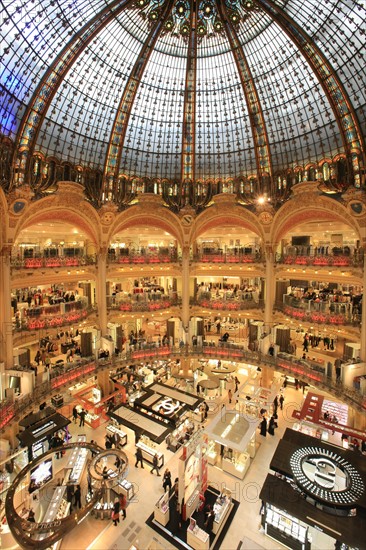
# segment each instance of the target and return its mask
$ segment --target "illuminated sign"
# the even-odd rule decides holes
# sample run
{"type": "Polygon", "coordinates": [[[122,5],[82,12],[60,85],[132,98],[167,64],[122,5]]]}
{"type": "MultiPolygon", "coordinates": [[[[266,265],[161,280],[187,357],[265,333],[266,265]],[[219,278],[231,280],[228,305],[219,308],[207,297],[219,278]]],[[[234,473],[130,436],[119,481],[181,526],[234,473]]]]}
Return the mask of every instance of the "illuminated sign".
{"type": "Polygon", "coordinates": [[[316,498],[334,505],[338,505],[349,506],[355,503],[362,495],[365,489],[364,484],[360,475],[356,469],[349,462],[333,451],[314,446],[310,446],[296,450],[290,458],[290,464],[295,480],[302,490],[316,498]]]}

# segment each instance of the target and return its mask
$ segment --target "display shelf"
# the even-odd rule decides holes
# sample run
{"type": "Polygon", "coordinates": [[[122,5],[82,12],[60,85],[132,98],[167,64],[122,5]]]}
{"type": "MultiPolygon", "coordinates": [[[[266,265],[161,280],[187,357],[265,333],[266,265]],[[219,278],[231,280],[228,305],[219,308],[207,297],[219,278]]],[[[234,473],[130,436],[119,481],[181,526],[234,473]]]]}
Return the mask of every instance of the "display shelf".
{"type": "Polygon", "coordinates": [[[119,483],[116,487],[113,487],[114,492],[118,494],[123,494],[125,495],[127,500],[130,501],[133,497],[135,493],[134,492],[134,484],[126,480],[128,479],[124,479],[123,481],[119,483]]]}
{"type": "Polygon", "coordinates": [[[113,424],[109,424],[106,428],[106,431],[112,434],[118,434],[120,438],[119,443],[119,447],[124,447],[127,443],[127,434],[124,432],[119,428],[113,424]]]}
{"type": "Polygon", "coordinates": [[[336,424],[341,424],[345,426],[347,425],[348,417],[348,406],[344,404],[331,401],[327,399],[324,399],[322,405],[321,413],[323,418],[325,413],[329,413],[329,418],[327,419],[330,423],[335,416],[337,420],[336,424]]]}
{"type": "Polygon", "coordinates": [[[196,525],[193,529],[190,525],[187,530],[187,543],[195,550],[209,550],[209,546],[210,542],[209,538],[209,534],[207,533],[196,525]]]}
{"type": "Polygon", "coordinates": [[[310,543],[308,539],[308,527],[303,526],[297,519],[285,512],[273,506],[267,505],[264,520],[264,526],[266,534],[267,534],[282,544],[294,550],[308,550],[310,547],[310,543]]]}
{"type": "Polygon", "coordinates": [[[140,441],[136,444],[136,448],[140,448],[140,449],[142,453],[143,459],[152,464],[154,455],[157,454],[158,456],[158,468],[160,469],[164,464],[164,457],[163,453],[159,452],[155,449],[140,441]]]}

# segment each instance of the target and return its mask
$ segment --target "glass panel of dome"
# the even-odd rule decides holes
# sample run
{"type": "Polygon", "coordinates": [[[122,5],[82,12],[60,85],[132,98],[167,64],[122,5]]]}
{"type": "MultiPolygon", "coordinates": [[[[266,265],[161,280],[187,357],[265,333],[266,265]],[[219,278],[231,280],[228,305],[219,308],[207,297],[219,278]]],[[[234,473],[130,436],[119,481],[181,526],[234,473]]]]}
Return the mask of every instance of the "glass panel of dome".
{"type": "Polygon", "coordinates": [[[125,82],[141,48],[141,39],[147,27],[142,24],[139,40],[125,30],[129,14],[125,12],[120,19],[109,24],[93,42],[93,48],[87,48],[65,76],[63,84],[52,101],[48,113],[52,117],[52,121],[62,121],[63,127],[53,123],[47,118],[42,125],[39,146],[50,153],[66,156],[76,162],[78,157],[90,164],[103,165],[110,133],[125,82]]]}

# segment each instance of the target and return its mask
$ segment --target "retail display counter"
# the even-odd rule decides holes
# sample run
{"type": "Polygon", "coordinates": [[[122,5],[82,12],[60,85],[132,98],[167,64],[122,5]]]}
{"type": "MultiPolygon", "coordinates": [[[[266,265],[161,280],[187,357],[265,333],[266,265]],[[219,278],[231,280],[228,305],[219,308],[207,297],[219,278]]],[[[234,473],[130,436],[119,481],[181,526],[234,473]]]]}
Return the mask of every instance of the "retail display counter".
{"type": "Polygon", "coordinates": [[[187,419],[175,429],[166,439],[167,446],[170,451],[175,452],[185,443],[189,440],[194,431],[195,426],[192,422],[187,419]]]}
{"type": "Polygon", "coordinates": [[[170,517],[169,502],[169,492],[167,492],[160,497],[154,508],[154,518],[160,525],[166,526],[169,521],[170,517]]]}
{"type": "Polygon", "coordinates": [[[231,495],[227,492],[228,493],[218,498],[216,502],[213,507],[213,511],[215,512],[215,517],[212,530],[213,534],[217,534],[224,524],[229,514],[232,507],[231,495]]]}
{"type": "Polygon", "coordinates": [[[113,487],[113,491],[117,493],[118,494],[122,494],[126,496],[127,501],[131,501],[135,493],[134,490],[134,484],[127,481],[127,479],[123,479],[117,486],[113,487]]]}
{"type": "Polygon", "coordinates": [[[187,544],[195,550],[209,550],[210,541],[209,540],[209,534],[207,533],[196,525],[190,525],[187,530],[187,544]]]}
{"type": "Polygon", "coordinates": [[[250,466],[250,457],[248,453],[234,453],[232,458],[227,457],[223,457],[222,462],[222,470],[240,479],[243,479],[250,466]]]}
{"type": "MultiPolygon", "coordinates": [[[[98,428],[100,425],[100,416],[92,413],[88,411],[85,417],[85,423],[94,429],[98,428]]],[[[78,414],[81,412],[82,408],[80,405],[76,405],[76,407],[78,414]]]]}
{"type": "MultiPolygon", "coordinates": [[[[82,448],[75,448],[72,452],[68,462],[65,468],[68,472],[68,479],[65,475],[65,482],[69,481],[75,484],[79,484],[81,480],[83,474],[87,459],[88,449],[82,448]]],[[[86,435],[79,435],[76,442],[86,442],[86,435]]]]}
{"type": "Polygon", "coordinates": [[[211,440],[208,445],[207,451],[206,453],[208,464],[213,465],[215,465],[218,459],[218,454],[216,449],[216,445],[215,441],[211,440]]]}
{"type": "MultiPolygon", "coordinates": [[[[42,519],[42,523],[47,523],[55,521],[59,519],[65,518],[69,513],[70,503],[66,501],[63,497],[66,490],[66,484],[61,486],[55,488],[55,489],[44,516],[42,519]]],[[[61,544],[62,540],[60,540],[51,546],[52,550],[57,550],[61,544]]],[[[43,540],[47,535],[47,533],[43,533],[35,536],[36,540],[43,540]]]]}
{"type": "Polygon", "coordinates": [[[164,464],[164,457],[163,453],[159,452],[158,451],[147,444],[145,442],[139,441],[136,445],[136,447],[141,449],[142,455],[144,460],[152,464],[154,455],[157,454],[158,456],[158,468],[160,469],[164,464]]]}
{"type": "Polygon", "coordinates": [[[119,445],[117,446],[121,447],[125,446],[127,443],[127,434],[113,424],[109,424],[106,428],[106,431],[111,434],[118,435],[120,439],[119,440],[119,445]]]}
{"type": "Polygon", "coordinates": [[[270,505],[266,505],[265,510],[265,514],[262,520],[263,526],[267,535],[284,545],[294,550],[309,550],[311,546],[308,533],[308,527],[301,524],[301,522],[295,518],[275,507],[270,505]]]}

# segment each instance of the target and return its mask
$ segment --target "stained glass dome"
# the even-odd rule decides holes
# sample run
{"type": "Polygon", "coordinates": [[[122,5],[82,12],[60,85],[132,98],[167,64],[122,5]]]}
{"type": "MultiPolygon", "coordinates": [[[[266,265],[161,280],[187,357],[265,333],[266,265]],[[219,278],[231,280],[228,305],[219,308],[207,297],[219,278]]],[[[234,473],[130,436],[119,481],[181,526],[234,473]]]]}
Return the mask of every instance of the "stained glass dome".
{"type": "MultiPolygon", "coordinates": [[[[94,174],[88,189],[92,194],[94,184],[106,198],[116,190],[115,183],[123,178],[150,181],[153,189],[165,182],[179,184],[183,182],[240,181],[243,189],[250,189],[251,183],[265,182],[266,190],[289,185],[288,173],[296,183],[296,173],[304,174],[308,168],[326,165],[330,181],[338,159],[343,159],[345,166],[342,177],[358,187],[362,185],[365,148],[366,74],[365,51],[365,7],[360,3],[348,0],[316,2],[312,0],[73,0],[62,2],[54,0],[4,1],[1,13],[1,59],[0,134],[12,144],[13,168],[10,178],[13,185],[43,181],[52,173],[53,180],[66,178],[60,167],[68,166],[68,178],[88,184],[88,174],[94,174]]],[[[314,177],[324,179],[323,170],[314,177]]]]}

